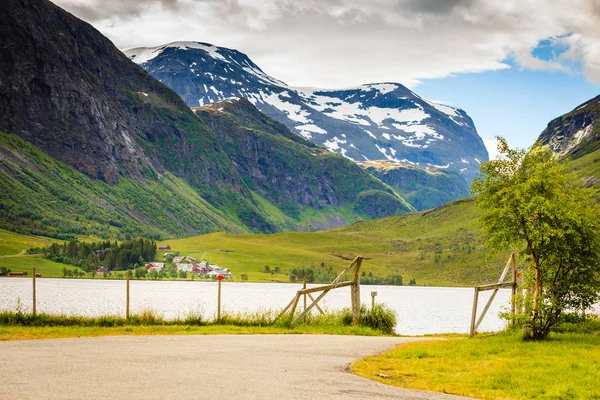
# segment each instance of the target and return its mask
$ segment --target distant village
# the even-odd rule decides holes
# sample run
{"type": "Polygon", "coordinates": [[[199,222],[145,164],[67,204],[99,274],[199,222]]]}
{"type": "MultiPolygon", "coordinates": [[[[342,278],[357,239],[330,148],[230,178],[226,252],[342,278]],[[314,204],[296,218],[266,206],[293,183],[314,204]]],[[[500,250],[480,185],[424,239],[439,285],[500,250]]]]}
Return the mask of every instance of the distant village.
{"type": "Polygon", "coordinates": [[[177,256],[170,252],[171,248],[168,244],[159,246],[159,251],[166,251],[163,256],[163,262],[151,262],[146,265],[146,270],[149,274],[152,271],[160,272],[165,268],[165,264],[170,256],[173,256],[172,261],[175,265],[178,271],[195,274],[201,277],[212,278],[217,278],[220,274],[226,279],[230,279],[232,276],[231,271],[227,268],[222,268],[213,264],[209,264],[205,259],[199,262],[194,258],[190,256],[177,256]]]}
{"type": "MultiPolygon", "coordinates": [[[[158,273],[166,271],[166,265],[172,262],[175,265],[178,272],[180,271],[197,275],[198,277],[210,279],[210,278],[217,279],[218,276],[223,276],[224,279],[232,279],[232,272],[227,268],[222,268],[214,264],[209,264],[206,259],[199,262],[193,257],[185,255],[184,256],[176,255],[176,253],[171,252],[172,248],[168,245],[162,245],[157,249],[160,251],[165,251],[162,262],[150,262],[145,267],[147,274],[149,274],[154,271],[158,273]]],[[[97,275],[105,275],[111,273],[105,268],[99,268],[95,271],[97,275]]]]}

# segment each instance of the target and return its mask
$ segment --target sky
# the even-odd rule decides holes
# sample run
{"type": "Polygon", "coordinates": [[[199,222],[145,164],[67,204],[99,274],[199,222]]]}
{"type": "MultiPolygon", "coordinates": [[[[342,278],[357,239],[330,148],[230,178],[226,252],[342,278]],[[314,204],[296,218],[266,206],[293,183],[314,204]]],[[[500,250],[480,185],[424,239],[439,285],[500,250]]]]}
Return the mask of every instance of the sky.
{"type": "Polygon", "coordinates": [[[423,97],[462,108],[471,116],[490,153],[494,152],[494,136],[504,136],[511,146],[526,148],[532,145],[550,120],[570,111],[580,104],[600,94],[600,0],[275,0],[52,0],[57,4],[94,26],[122,49],[144,46],[155,46],[175,41],[199,41],[235,49],[245,53],[268,74],[292,86],[328,88],[353,87],[363,83],[396,82],[404,84],[423,97]]]}

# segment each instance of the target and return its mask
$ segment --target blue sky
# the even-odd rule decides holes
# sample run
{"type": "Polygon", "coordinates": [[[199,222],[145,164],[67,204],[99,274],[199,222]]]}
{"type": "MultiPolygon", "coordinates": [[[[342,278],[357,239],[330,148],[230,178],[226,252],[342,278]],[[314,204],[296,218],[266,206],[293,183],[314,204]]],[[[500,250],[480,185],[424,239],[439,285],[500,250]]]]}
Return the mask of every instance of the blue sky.
{"type": "Polygon", "coordinates": [[[412,89],[423,97],[457,106],[466,111],[472,118],[480,135],[485,139],[491,139],[497,135],[506,138],[511,146],[525,148],[531,146],[538,136],[552,119],[570,111],[582,103],[600,94],[600,85],[589,81],[577,70],[570,72],[526,69],[518,66],[513,61],[507,60],[511,68],[497,71],[458,74],[447,78],[425,80],[412,89]]]}

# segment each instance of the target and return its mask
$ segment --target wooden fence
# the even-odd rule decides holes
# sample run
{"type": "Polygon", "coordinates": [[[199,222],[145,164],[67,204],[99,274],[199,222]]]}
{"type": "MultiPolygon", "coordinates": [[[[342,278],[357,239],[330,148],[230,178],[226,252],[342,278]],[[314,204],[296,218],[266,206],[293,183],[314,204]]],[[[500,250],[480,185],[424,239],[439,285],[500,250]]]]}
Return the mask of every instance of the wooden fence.
{"type": "Polygon", "coordinates": [[[474,297],[470,330],[470,337],[473,337],[477,332],[478,328],[490,307],[499,289],[508,287],[512,288],[511,305],[511,313],[513,317],[513,322],[516,311],[515,296],[517,294],[518,284],[517,279],[518,275],[517,260],[517,253],[512,253],[497,283],[493,284],[477,286],[474,289],[474,297]],[[479,292],[494,290],[478,319],[477,318],[477,309],[479,297],[479,292]],[[510,270],[512,273],[512,281],[504,282],[510,270]]]}
{"type": "Polygon", "coordinates": [[[353,325],[358,323],[360,308],[360,269],[363,258],[359,256],[354,259],[330,284],[311,288],[304,288],[298,291],[296,295],[284,309],[276,318],[277,320],[289,311],[289,315],[292,325],[303,319],[315,306],[322,314],[323,312],[317,303],[324,298],[327,293],[334,289],[350,286],[351,288],[352,318],[353,325]],[[298,317],[294,318],[294,315],[301,296],[309,296],[312,302],[307,308],[306,305],[306,299],[304,310],[298,317]],[[341,281],[344,276],[348,271],[352,271],[352,279],[348,281],[341,281]],[[322,292],[317,298],[313,298],[312,293],[322,292]]]}

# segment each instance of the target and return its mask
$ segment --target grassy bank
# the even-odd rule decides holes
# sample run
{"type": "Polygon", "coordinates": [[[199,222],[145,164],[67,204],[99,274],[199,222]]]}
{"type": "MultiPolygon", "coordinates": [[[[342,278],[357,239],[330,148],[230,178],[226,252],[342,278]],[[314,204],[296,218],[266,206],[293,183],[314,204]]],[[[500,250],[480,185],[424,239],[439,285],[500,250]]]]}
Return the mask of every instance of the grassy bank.
{"type": "MultiPolygon", "coordinates": [[[[600,389],[597,384],[600,379],[600,322],[588,326],[588,333],[553,333],[548,341],[532,342],[523,341],[520,333],[504,333],[492,336],[483,336],[474,338],[458,337],[437,341],[407,344],[381,355],[367,358],[356,363],[351,367],[355,373],[384,383],[406,388],[433,391],[487,399],[600,399],[600,389]]],[[[566,331],[579,329],[562,329],[566,331]]]]}
{"type": "Polygon", "coordinates": [[[353,327],[351,312],[347,309],[316,315],[310,315],[299,323],[292,326],[288,317],[276,318],[279,313],[275,311],[265,311],[250,313],[223,313],[220,318],[209,319],[197,314],[191,314],[183,318],[167,319],[151,311],[146,311],[139,314],[131,315],[129,319],[119,316],[88,317],[68,315],[34,314],[19,312],[0,312],[0,340],[13,340],[60,337],[99,336],[129,334],[147,335],[158,334],[195,334],[278,333],[282,334],[295,333],[310,333],[375,336],[382,335],[391,335],[396,322],[396,314],[385,306],[376,306],[373,310],[362,307],[358,324],[353,327]]]}

